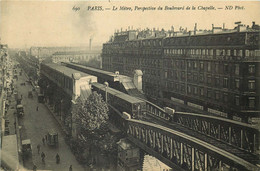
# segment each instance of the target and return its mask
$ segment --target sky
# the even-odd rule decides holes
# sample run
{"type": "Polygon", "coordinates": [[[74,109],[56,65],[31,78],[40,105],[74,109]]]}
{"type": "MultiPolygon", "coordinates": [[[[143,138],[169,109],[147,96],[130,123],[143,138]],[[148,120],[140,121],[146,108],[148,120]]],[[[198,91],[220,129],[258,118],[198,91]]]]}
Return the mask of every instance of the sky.
{"type": "Polygon", "coordinates": [[[0,17],[1,21],[0,30],[1,43],[6,44],[12,48],[28,48],[32,46],[88,46],[90,37],[94,46],[102,46],[102,43],[107,42],[115,30],[125,29],[129,26],[135,28],[156,28],[169,30],[173,25],[176,31],[181,26],[190,30],[194,29],[194,24],[197,23],[197,29],[211,29],[212,25],[217,26],[222,26],[224,22],[226,28],[235,28],[234,22],[240,21],[244,24],[251,26],[253,21],[260,25],[260,1],[248,2],[236,1],[237,2],[227,1],[218,1],[220,2],[206,1],[197,2],[191,1],[147,1],[104,1],[87,1],[83,2],[75,1],[0,1],[1,8],[0,17]],[[135,10],[135,6],[142,7],[154,7],[158,9],[159,6],[165,9],[166,6],[184,7],[185,10],[154,10],[147,11],[135,10]],[[119,7],[132,7],[132,11],[126,10],[118,10],[112,11],[113,7],[121,8],[119,7]],[[204,10],[203,6],[210,8],[215,7],[216,10],[204,10]],[[95,9],[102,7],[103,11],[93,10],[95,6],[100,6],[95,9]],[[194,6],[196,10],[186,10],[187,6],[191,7],[194,6]],[[226,6],[233,7],[229,10],[225,10],[226,6]],[[104,10],[109,7],[111,10],[104,10]],[[72,9],[76,9],[81,8],[77,11],[72,9]],[[200,5],[200,11],[198,8],[200,5]]]}

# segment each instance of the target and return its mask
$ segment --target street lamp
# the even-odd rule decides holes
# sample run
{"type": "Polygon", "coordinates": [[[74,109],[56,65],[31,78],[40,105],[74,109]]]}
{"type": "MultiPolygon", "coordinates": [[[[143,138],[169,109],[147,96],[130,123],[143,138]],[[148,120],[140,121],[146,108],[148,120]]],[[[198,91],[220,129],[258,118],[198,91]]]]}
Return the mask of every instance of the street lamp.
{"type": "Polygon", "coordinates": [[[105,94],[106,104],[107,102],[107,89],[109,85],[108,82],[104,82],[105,88],[105,94]]]}

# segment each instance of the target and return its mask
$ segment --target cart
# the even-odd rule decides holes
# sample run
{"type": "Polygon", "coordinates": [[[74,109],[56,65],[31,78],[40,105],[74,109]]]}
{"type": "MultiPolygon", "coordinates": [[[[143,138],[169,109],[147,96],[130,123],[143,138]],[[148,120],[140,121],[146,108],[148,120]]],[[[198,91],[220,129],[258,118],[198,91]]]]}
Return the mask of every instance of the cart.
{"type": "Polygon", "coordinates": [[[30,139],[25,139],[27,140],[22,140],[22,153],[23,159],[26,159],[32,156],[32,148],[30,139]]]}
{"type": "Polygon", "coordinates": [[[16,108],[17,109],[17,113],[18,117],[22,117],[24,114],[24,110],[23,105],[19,104],[18,104],[16,108]]]}
{"type": "Polygon", "coordinates": [[[48,134],[47,135],[47,144],[51,146],[58,146],[58,133],[54,130],[49,130],[48,134]]]}

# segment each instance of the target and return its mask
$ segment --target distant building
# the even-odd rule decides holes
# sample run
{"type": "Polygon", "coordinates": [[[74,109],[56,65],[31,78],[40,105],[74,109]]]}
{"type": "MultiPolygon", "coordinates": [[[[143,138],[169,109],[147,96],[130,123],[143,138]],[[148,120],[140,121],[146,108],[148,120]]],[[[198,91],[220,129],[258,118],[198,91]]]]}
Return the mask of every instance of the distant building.
{"type": "Polygon", "coordinates": [[[143,91],[148,97],[161,105],[172,107],[180,111],[189,111],[199,113],[215,115],[240,121],[249,122],[255,117],[259,117],[260,113],[260,44],[259,27],[254,21],[252,27],[246,26],[238,22],[234,29],[228,29],[224,27],[215,27],[213,24],[211,30],[198,30],[196,23],[193,31],[188,31],[181,27],[177,32],[173,27],[168,31],[155,29],[135,30],[132,29],[124,32],[116,32],[109,42],[103,44],[102,57],[102,65],[103,69],[113,72],[118,71],[122,74],[133,76],[135,70],[141,70],[143,73],[143,91]]]}
{"type": "Polygon", "coordinates": [[[101,52],[99,51],[64,51],[62,52],[57,52],[52,55],[52,60],[54,63],[69,62],[75,62],[77,63],[81,61],[89,61],[90,59],[94,59],[94,58],[100,61],[101,59],[101,52]]]}
{"type": "Polygon", "coordinates": [[[30,50],[30,55],[33,56],[37,57],[40,61],[43,61],[45,58],[50,57],[55,53],[58,52],[69,52],[84,51],[89,50],[89,47],[31,47],[30,50]]]}

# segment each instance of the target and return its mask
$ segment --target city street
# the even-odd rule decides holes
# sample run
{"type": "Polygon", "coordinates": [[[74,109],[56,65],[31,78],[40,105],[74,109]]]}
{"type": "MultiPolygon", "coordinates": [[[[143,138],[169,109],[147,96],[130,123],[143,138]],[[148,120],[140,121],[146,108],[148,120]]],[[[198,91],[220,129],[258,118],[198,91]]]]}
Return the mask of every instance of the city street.
{"type": "Polygon", "coordinates": [[[18,93],[20,97],[22,94],[22,103],[24,106],[24,117],[19,119],[19,126],[21,126],[21,140],[29,139],[31,140],[32,148],[32,159],[24,159],[24,165],[26,169],[32,169],[34,163],[37,167],[37,170],[41,169],[42,170],[60,170],[62,171],[69,170],[70,165],[72,165],[74,170],[80,171],[84,169],[76,160],[68,145],[65,142],[64,138],[65,134],[64,135],[59,125],[46,106],[42,103],[38,103],[36,91],[33,91],[33,98],[28,98],[28,91],[32,91],[32,86],[28,83],[26,83],[27,78],[24,74],[21,76],[19,76],[19,80],[17,82],[18,93]],[[56,130],[59,136],[58,138],[59,144],[57,147],[48,146],[47,144],[43,145],[42,139],[47,133],[51,129],[56,130]],[[43,151],[46,155],[45,160],[45,164],[42,163],[40,154],[38,154],[37,149],[37,144],[41,144],[40,153],[43,151]],[[60,155],[60,163],[56,165],[56,159],[55,157],[57,153],[60,155]],[[40,107],[38,111],[36,110],[37,106],[40,107]],[[25,82],[25,86],[20,84],[25,82]]]}

